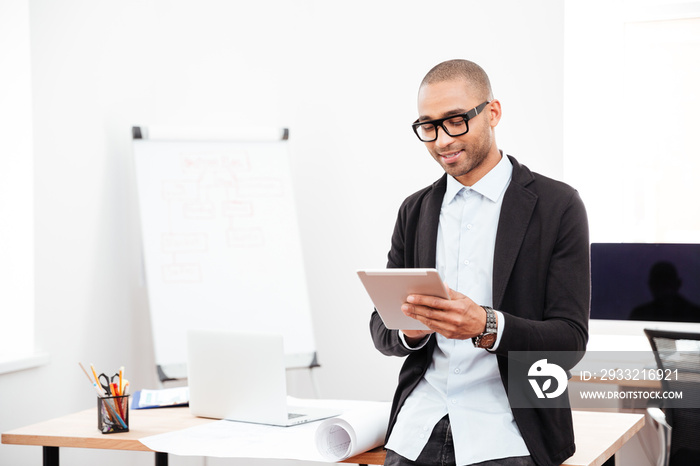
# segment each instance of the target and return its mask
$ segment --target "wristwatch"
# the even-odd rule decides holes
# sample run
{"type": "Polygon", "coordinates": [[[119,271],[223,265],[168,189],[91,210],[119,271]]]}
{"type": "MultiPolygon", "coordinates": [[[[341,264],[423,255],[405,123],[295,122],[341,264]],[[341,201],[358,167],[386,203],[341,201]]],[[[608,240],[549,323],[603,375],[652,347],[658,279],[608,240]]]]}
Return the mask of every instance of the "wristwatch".
{"type": "Polygon", "coordinates": [[[472,338],[473,343],[476,348],[483,348],[487,349],[493,347],[497,338],[497,319],[494,311],[491,307],[485,306],[481,306],[486,312],[486,326],[484,332],[472,338]]]}

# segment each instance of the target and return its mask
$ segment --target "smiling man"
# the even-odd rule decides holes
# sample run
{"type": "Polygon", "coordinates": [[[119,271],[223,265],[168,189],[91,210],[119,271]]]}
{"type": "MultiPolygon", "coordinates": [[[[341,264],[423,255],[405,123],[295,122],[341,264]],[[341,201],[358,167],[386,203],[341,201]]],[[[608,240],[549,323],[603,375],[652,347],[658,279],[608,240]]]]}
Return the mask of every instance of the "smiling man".
{"type": "Polygon", "coordinates": [[[418,295],[410,296],[402,308],[404,313],[426,324],[430,330],[388,330],[375,310],[370,323],[374,344],[383,354],[406,357],[398,379],[387,436],[387,465],[557,465],[573,454],[575,449],[570,408],[510,408],[507,395],[509,351],[584,351],[588,334],[589,291],[589,244],[586,211],[575,189],[532,172],[514,158],[501,153],[496,143],[495,130],[502,116],[501,103],[493,97],[489,79],[482,68],[468,60],[453,60],[436,65],[425,77],[418,91],[418,118],[413,125],[414,132],[446,174],[431,185],[409,196],[400,207],[388,258],[388,268],[437,268],[450,290],[450,300],[418,295]]]}

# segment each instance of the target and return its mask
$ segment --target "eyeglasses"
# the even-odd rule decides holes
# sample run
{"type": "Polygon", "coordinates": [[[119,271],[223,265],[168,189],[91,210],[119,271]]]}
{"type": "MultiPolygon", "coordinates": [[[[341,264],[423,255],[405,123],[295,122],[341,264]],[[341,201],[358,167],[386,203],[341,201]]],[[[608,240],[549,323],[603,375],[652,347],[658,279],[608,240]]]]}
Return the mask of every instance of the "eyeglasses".
{"type": "Polygon", "coordinates": [[[431,120],[422,122],[417,120],[412,124],[412,128],[419,139],[424,142],[431,142],[437,140],[437,128],[441,127],[448,136],[455,137],[466,134],[469,130],[468,121],[478,115],[491,101],[486,101],[465,113],[461,114],[453,115],[440,119],[431,120]]]}

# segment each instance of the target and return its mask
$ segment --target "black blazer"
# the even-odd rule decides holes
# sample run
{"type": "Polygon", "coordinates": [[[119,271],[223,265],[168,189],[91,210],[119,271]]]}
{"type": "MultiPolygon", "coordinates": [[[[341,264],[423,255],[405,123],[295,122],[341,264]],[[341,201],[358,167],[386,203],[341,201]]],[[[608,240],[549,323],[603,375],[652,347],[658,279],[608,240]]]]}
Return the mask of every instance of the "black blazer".
{"type": "MultiPolygon", "coordinates": [[[[587,341],[590,293],[588,222],[584,206],[577,192],[565,184],[534,173],[509,156],[513,168],[512,179],[504,195],[495,244],[493,282],[493,307],[504,313],[505,327],[496,353],[502,381],[508,391],[508,351],[579,351],[582,356],[587,341]]],[[[408,197],[400,207],[388,258],[388,268],[432,268],[436,262],[436,242],[441,205],[446,189],[446,174],[440,180],[408,197]]],[[[533,459],[539,465],[559,465],[575,452],[571,413],[567,397],[562,408],[514,408],[513,415],[533,459]]],[[[388,439],[400,408],[425,373],[431,361],[436,339],[433,335],[421,350],[413,351],[406,349],[400,341],[396,330],[388,330],[375,310],[371,316],[370,327],[375,347],[385,355],[408,356],[400,372],[397,390],[394,397],[387,435],[388,439]]]]}

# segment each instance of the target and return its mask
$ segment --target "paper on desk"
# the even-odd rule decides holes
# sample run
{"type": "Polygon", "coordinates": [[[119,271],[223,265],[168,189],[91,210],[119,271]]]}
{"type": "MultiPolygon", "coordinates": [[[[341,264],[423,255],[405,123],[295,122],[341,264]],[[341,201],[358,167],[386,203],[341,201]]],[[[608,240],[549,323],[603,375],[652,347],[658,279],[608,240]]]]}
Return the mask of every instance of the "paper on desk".
{"type": "Polygon", "coordinates": [[[305,460],[325,462],[335,462],[379,446],[383,443],[388,421],[390,406],[389,402],[377,402],[338,400],[302,400],[290,398],[288,404],[337,409],[343,411],[340,416],[322,421],[287,427],[280,427],[229,421],[218,421],[191,428],[144,438],[140,441],[151,450],[184,456],[237,457],[305,460]]]}

